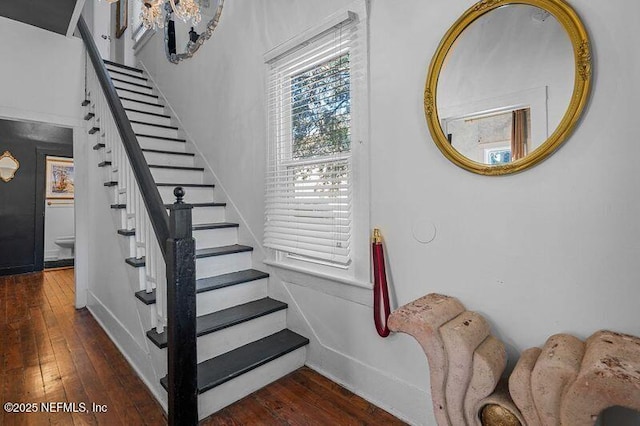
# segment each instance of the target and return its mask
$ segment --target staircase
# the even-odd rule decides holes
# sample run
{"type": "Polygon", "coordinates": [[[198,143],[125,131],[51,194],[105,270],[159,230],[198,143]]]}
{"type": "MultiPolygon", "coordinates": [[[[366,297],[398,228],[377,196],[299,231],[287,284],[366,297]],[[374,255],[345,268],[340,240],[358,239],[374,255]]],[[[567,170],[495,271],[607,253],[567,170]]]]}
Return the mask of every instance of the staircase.
{"type": "MultiPolygon", "coordinates": [[[[106,67],[132,127],[166,208],[175,200],[174,187],[181,186],[186,193],[183,201],[192,205],[193,235],[196,242],[196,308],[198,413],[200,420],[254,391],[304,365],[308,340],[286,328],[287,304],[267,297],[268,274],[252,268],[252,247],[238,244],[238,224],[225,221],[226,204],[215,202],[215,188],[196,154],[188,152],[188,145],[179,128],[174,126],[161,101],[142,70],[106,61],[106,67]]],[[[114,229],[125,242],[129,252],[122,258],[134,271],[135,287],[141,289],[130,296],[137,298],[140,316],[148,328],[147,335],[155,370],[162,386],[167,389],[167,338],[166,291],[159,283],[163,281],[161,256],[150,240],[156,238],[147,219],[139,211],[144,210],[131,175],[122,165],[126,160],[122,148],[113,143],[111,133],[104,130],[109,126],[106,108],[91,95],[91,102],[84,101],[89,132],[95,140],[94,147],[100,158],[97,166],[103,169],[105,190],[111,192],[112,204],[118,226],[114,229]]]]}

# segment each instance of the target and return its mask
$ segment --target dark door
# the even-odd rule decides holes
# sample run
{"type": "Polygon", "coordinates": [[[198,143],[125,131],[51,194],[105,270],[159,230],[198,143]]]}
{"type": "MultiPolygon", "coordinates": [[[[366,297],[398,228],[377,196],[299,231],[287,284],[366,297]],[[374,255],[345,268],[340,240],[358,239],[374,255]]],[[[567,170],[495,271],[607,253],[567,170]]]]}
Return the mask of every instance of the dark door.
{"type": "Polygon", "coordinates": [[[20,166],[12,180],[6,183],[0,180],[0,275],[15,274],[43,270],[44,219],[45,161],[46,155],[54,155],[71,157],[73,153],[72,138],[72,130],[49,125],[16,121],[0,120],[0,155],[5,151],[9,151],[18,161],[20,166]]]}

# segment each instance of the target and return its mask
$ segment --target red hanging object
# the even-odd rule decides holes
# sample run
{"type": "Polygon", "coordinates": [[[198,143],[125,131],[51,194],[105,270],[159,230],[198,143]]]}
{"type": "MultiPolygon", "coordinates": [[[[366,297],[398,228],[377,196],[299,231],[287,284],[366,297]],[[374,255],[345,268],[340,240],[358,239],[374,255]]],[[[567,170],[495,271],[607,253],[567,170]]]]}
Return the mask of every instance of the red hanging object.
{"type": "Polygon", "coordinates": [[[374,321],[378,334],[382,337],[386,337],[391,333],[387,326],[387,321],[390,314],[390,309],[389,296],[385,269],[384,254],[380,230],[376,228],[373,235],[372,249],[374,276],[374,321]],[[381,318],[380,305],[382,300],[384,317],[385,318],[381,318]]]}

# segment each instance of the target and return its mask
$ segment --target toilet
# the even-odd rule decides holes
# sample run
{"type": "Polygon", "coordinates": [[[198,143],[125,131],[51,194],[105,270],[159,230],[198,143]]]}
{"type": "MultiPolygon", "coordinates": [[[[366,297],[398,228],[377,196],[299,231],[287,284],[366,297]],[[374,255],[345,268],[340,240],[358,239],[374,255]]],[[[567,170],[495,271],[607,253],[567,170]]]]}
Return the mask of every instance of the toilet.
{"type": "Polygon", "coordinates": [[[68,250],[69,248],[71,251],[71,257],[74,257],[75,240],[75,236],[71,235],[73,236],[63,236],[58,238],[54,240],[54,243],[60,247],[68,250]]]}

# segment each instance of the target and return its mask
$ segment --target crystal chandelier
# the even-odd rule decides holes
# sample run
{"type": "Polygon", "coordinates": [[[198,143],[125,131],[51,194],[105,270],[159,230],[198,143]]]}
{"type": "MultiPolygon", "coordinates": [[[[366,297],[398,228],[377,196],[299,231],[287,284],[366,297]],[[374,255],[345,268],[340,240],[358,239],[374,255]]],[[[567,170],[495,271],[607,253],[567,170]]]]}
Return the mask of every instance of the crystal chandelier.
{"type": "Polygon", "coordinates": [[[145,28],[149,29],[160,28],[164,27],[164,19],[162,15],[162,7],[165,3],[169,3],[171,9],[167,8],[168,14],[170,10],[179,18],[185,22],[191,21],[191,26],[196,26],[201,20],[200,8],[196,0],[142,0],[142,9],[140,17],[145,28]]]}

